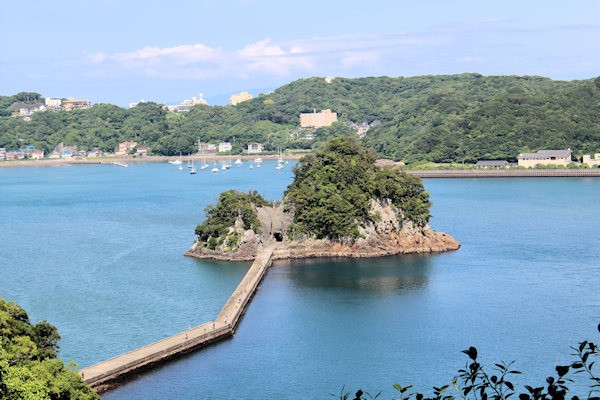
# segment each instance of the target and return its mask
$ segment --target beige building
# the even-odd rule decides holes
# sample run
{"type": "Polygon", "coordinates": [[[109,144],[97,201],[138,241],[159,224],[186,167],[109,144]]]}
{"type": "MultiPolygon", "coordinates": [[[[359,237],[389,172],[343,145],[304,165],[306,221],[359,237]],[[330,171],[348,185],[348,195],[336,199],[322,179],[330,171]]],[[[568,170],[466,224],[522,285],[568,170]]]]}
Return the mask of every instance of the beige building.
{"type": "Polygon", "coordinates": [[[63,109],[68,110],[72,110],[76,108],[89,108],[90,104],[89,100],[77,100],[73,98],[69,98],[69,99],[62,101],[62,105],[63,109]]]}
{"type": "Polygon", "coordinates": [[[518,155],[518,166],[528,168],[534,167],[538,165],[548,165],[567,166],[571,161],[571,148],[564,150],[540,150],[535,153],[523,153],[518,155]]]}
{"type": "Polygon", "coordinates": [[[118,147],[116,150],[115,155],[125,155],[136,147],[138,143],[134,141],[125,141],[127,142],[123,142],[119,143],[118,147]]]}
{"type": "Polygon", "coordinates": [[[592,156],[590,155],[583,155],[582,162],[583,164],[587,164],[590,167],[600,166],[600,153],[597,153],[592,156]]]}
{"type": "Polygon", "coordinates": [[[238,94],[234,94],[230,96],[230,105],[234,105],[234,106],[245,101],[251,100],[253,97],[251,94],[246,91],[244,91],[238,94]]]}
{"type": "Polygon", "coordinates": [[[310,127],[317,128],[328,126],[337,121],[337,113],[333,112],[329,109],[320,111],[318,114],[314,110],[313,113],[300,113],[300,128],[308,128],[310,127]]]}

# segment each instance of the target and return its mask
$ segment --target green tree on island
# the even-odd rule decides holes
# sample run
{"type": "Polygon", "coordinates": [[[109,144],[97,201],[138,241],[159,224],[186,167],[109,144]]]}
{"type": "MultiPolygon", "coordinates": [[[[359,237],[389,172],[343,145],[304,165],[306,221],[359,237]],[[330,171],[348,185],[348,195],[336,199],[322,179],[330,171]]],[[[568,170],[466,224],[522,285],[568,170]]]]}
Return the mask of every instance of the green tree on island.
{"type": "MultiPolygon", "coordinates": [[[[423,228],[428,224],[430,203],[428,194],[419,179],[397,169],[381,168],[375,164],[377,156],[372,150],[364,148],[356,138],[344,137],[329,141],[322,149],[301,159],[294,170],[295,178],[285,191],[282,209],[278,206],[272,208],[279,221],[288,221],[286,225],[278,224],[279,241],[285,236],[292,240],[311,238],[350,242],[362,237],[361,227],[378,222],[381,214],[373,210],[373,202],[379,202],[381,206],[389,206],[401,225],[409,221],[416,227],[423,228]]],[[[260,233],[261,222],[258,218],[256,208],[271,205],[255,191],[244,193],[231,190],[221,193],[216,205],[209,205],[205,210],[207,219],[196,227],[195,233],[202,248],[232,251],[246,230],[251,230],[256,234],[260,233]]],[[[273,222],[263,221],[268,226],[273,227],[273,222]]]]}
{"type": "Polygon", "coordinates": [[[340,239],[347,238],[351,239],[360,237],[359,224],[366,221],[376,221],[378,216],[371,213],[371,200],[389,201],[398,209],[400,220],[409,220],[419,226],[425,226],[429,220],[429,195],[422,185],[420,179],[394,169],[378,167],[375,163],[377,157],[375,152],[362,146],[356,138],[345,137],[330,141],[314,155],[309,155],[300,160],[300,164],[295,169],[295,179],[288,187],[285,193],[285,201],[294,211],[294,222],[291,227],[291,236],[306,235],[313,235],[317,238],[340,239]]]}

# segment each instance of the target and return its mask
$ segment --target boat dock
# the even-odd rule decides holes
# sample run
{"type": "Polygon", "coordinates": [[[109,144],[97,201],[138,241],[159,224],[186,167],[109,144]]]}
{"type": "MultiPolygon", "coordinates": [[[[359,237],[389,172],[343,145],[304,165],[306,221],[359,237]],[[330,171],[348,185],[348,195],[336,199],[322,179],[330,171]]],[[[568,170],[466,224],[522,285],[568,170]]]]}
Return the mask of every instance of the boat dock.
{"type": "Polygon", "coordinates": [[[405,170],[406,173],[422,178],[500,178],[523,177],[600,177],[600,168],[589,169],[482,169],[478,170],[474,169],[468,170],[405,170]]]}
{"type": "Polygon", "coordinates": [[[272,265],[273,248],[268,248],[258,253],[253,263],[240,283],[228,300],[216,319],[161,340],[80,370],[80,374],[85,383],[101,393],[117,386],[139,373],[153,368],[165,362],[224,339],[233,336],[239,323],[267,270],[272,265]]]}

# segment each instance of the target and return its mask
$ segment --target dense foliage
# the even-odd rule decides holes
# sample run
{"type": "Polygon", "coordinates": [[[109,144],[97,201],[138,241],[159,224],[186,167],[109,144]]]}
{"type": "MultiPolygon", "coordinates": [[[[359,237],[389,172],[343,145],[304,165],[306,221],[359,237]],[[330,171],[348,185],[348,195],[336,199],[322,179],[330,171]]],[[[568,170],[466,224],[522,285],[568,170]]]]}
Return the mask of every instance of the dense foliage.
{"type": "Polygon", "coordinates": [[[221,193],[216,205],[210,205],[205,208],[206,218],[203,222],[196,227],[195,232],[198,238],[201,243],[206,243],[209,248],[214,249],[225,241],[227,245],[231,247],[237,243],[238,238],[234,232],[230,232],[230,227],[234,226],[237,220],[241,221],[243,230],[253,229],[256,233],[260,231],[260,222],[254,207],[268,205],[267,201],[255,191],[244,193],[234,190],[230,190],[221,193]]]}
{"type": "Polygon", "coordinates": [[[195,152],[197,140],[207,142],[230,141],[233,145],[233,153],[239,153],[250,142],[262,142],[269,151],[281,148],[318,148],[331,138],[354,135],[346,122],[381,121],[380,125],[372,128],[364,139],[364,144],[385,156],[406,161],[473,162],[482,159],[515,159],[519,153],[541,149],[573,149],[576,156],[600,152],[600,78],[568,82],[528,76],[484,76],[477,74],[463,74],[401,78],[377,77],[353,79],[337,78],[329,82],[322,78],[301,79],[283,86],[272,92],[234,106],[195,106],[187,113],[169,114],[157,103],[140,103],[136,108],[126,109],[106,104],[98,104],[86,110],[35,113],[29,123],[18,118],[2,117],[10,114],[9,106],[19,101],[30,102],[41,99],[39,94],[24,92],[14,96],[0,97],[0,147],[13,148],[30,145],[49,151],[61,142],[86,150],[96,147],[112,152],[120,141],[131,140],[149,146],[154,153],[168,155],[195,152]],[[329,108],[338,113],[339,123],[315,131],[315,140],[305,140],[298,130],[300,113],[329,108]]]}
{"type": "Polygon", "coordinates": [[[285,200],[294,209],[294,221],[290,229],[290,236],[306,235],[331,239],[356,238],[360,236],[359,227],[360,222],[377,220],[377,215],[371,215],[371,199],[388,200],[401,211],[400,220],[409,219],[421,227],[429,221],[429,197],[418,178],[406,174],[389,168],[382,169],[375,165],[376,155],[373,151],[363,148],[355,138],[339,138],[329,142],[314,155],[309,155],[300,160],[300,164],[295,169],[295,179],[288,187],[285,193],[285,200]]]}
{"type": "Polygon", "coordinates": [[[65,366],[62,360],[56,358],[59,336],[54,326],[45,321],[32,325],[26,312],[13,302],[7,302],[0,297],[0,399],[50,399],[54,400],[83,399],[97,399],[98,395],[85,385],[76,371],[65,366]]]}
{"type": "MultiPolygon", "coordinates": [[[[403,387],[397,383],[393,385],[399,396],[396,400],[506,400],[518,394],[519,400],[565,400],[569,398],[573,400],[600,400],[600,377],[593,370],[596,358],[600,352],[598,347],[594,342],[584,341],[572,348],[575,359],[566,365],[557,365],[554,369],[556,374],[547,378],[545,383],[540,386],[524,385],[525,391],[519,393],[515,389],[514,378],[522,372],[513,369],[514,362],[508,363],[503,362],[497,363],[491,371],[486,369],[479,363],[477,349],[473,347],[463,351],[469,358],[464,369],[459,369],[456,377],[448,384],[433,387],[433,395],[427,396],[421,393],[410,391],[412,385],[403,387]],[[575,382],[575,375],[586,378],[583,382],[575,382]],[[581,396],[574,394],[582,390],[581,396]]],[[[380,393],[373,396],[358,389],[353,400],[371,400],[379,397],[380,393]]],[[[350,399],[350,393],[343,390],[338,397],[342,400],[350,399]]]]}

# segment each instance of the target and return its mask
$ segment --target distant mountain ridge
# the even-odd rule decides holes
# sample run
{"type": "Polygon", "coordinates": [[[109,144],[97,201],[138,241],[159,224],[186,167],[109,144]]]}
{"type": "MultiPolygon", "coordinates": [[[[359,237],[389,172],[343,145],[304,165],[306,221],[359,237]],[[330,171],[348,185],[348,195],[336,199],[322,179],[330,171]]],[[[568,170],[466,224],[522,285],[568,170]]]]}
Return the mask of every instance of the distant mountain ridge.
{"type": "MultiPolygon", "coordinates": [[[[81,148],[98,148],[108,151],[113,150],[120,141],[133,140],[150,147],[154,153],[168,155],[195,152],[197,140],[207,142],[232,141],[234,152],[241,152],[249,142],[262,142],[269,151],[281,148],[317,148],[330,138],[355,134],[348,122],[381,121],[380,125],[369,130],[362,143],[376,150],[383,156],[403,161],[472,162],[483,159],[500,159],[515,160],[519,153],[547,149],[572,149],[575,157],[600,151],[600,78],[576,81],[559,81],[533,76],[486,76],[470,74],[404,77],[336,78],[332,80],[321,78],[300,79],[236,106],[195,106],[185,114],[169,114],[157,103],[143,103],[130,110],[107,104],[98,104],[87,110],[35,113],[30,122],[8,117],[0,117],[0,147],[15,148],[24,144],[31,144],[48,151],[61,142],[81,148]],[[338,121],[331,126],[316,130],[313,141],[298,139],[299,113],[330,109],[337,113],[338,121]]],[[[0,103],[10,107],[5,96],[0,103]]]]}

